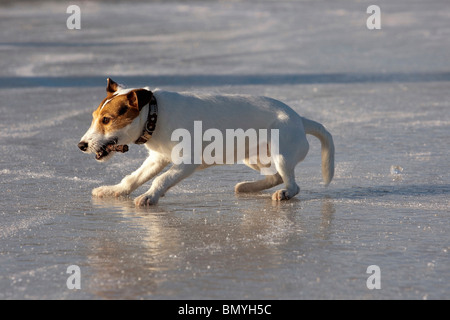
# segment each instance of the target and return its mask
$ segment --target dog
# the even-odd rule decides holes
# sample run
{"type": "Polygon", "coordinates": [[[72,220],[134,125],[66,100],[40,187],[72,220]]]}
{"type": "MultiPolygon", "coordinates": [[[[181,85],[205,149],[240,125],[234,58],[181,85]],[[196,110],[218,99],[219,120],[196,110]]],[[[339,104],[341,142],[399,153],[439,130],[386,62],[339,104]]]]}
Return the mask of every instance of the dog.
{"type": "MultiPolygon", "coordinates": [[[[274,166],[275,170],[260,180],[241,182],[235,186],[235,193],[258,192],[284,183],[284,188],[277,191],[272,195],[272,200],[277,201],[289,200],[298,194],[300,189],[295,180],[294,167],[305,158],[309,150],[306,133],[316,137],[321,141],[322,174],[325,185],[330,183],[334,174],[334,145],[332,135],[319,123],[302,117],[284,103],[267,97],[240,95],[215,95],[171,92],[157,89],[152,92],[148,87],[138,88],[126,88],[107,78],[107,95],[93,113],[93,119],[90,127],[78,144],[78,148],[85,153],[94,153],[96,161],[105,162],[117,152],[126,152],[129,144],[144,144],[149,151],[149,155],[140,168],[124,178],[116,185],[94,188],[91,194],[95,197],[116,197],[127,196],[143,184],[155,177],[149,190],[135,199],[135,205],[140,207],[158,204],[159,198],[165,195],[166,191],[198,170],[204,169],[214,164],[204,161],[174,163],[173,158],[178,142],[173,139],[174,131],[181,128],[194,136],[193,123],[200,121],[203,127],[225,133],[229,129],[256,130],[277,130],[279,140],[274,142],[278,152],[273,152],[274,146],[268,146],[270,165],[259,160],[251,161],[248,148],[240,156],[235,156],[234,160],[243,162],[251,168],[262,172],[270,166],[274,166]],[[159,176],[157,175],[171,164],[170,168],[159,176]]],[[[195,149],[202,152],[207,148],[204,140],[195,149]]]]}

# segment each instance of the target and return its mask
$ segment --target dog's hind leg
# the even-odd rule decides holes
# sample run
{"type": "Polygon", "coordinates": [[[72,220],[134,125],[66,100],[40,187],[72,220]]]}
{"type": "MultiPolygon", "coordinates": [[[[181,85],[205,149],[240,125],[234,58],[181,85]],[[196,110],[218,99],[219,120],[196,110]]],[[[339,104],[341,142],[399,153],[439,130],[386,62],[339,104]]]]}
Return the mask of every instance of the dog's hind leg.
{"type": "Polygon", "coordinates": [[[272,160],[274,161],[275,167],[284,182],[285,188],[277,191],[272,195],[272,200],[280,201],[285,200],[289,200],[300,192],[300,189],[295,180],[295,166],[306,157],[309,149],[309,145],[302,127],[301,124],[298,126],[294,124],[283,128],[283,133],[279,136],[284,138],[279,141],[279,154],[272,154],[272,160]]]}
{"type": "MultiPolygon", "coordinates": [[[[283,181],[280,175],[274,170],[271,171],[267,168],[272,168],[272,164],[263,164],[259,155],[254,162],[250,161],[247,153],[247,157],[244,160],[244,164],[253,169],[259,172],[265,176],[265,178],[257,181],[246,181],[236,184],[235,189],[235,193],[245,193],[258,192],[264,190],[269,189],[278,185],[282,183],[283,181]],[[266,169],[267,174],[263,173],[266,169]]],[[[270,147],[271,146],[267,145],[266,153],[269,152],[270,157],[270,147]]],[[[258,149],[258,156],[259,154],[260,149],[258,149]]]]}
{"type": "MultiPolygon", "coordinates": [[[[245,193],[258,192],[264,190],[269,189],[278,185],[283,182],[281,176],[277,173],[270,175],[266,175],[265,178],[257,181],[246,181],[236,184],[235,189],[235,193],[245,193]]],[[[257,171],[261,171],[261,167],[265,167],[261,163],[255,164],[250,163],[248,159],[245,159],[244,163],[249,167],[257,171]]]]}
{"type": "Polygon", "coordinates": [[[238,183],[235,187],[235,192],[238,193],[244,193],[257,192],[274,187],[282,183],[283,181],[281,177],[278,173],[275,174],[266,176],[265,179],[260,180],[256,181],[249,181],[238,183]]]}
{"type": "Polygon", "coordinates": [[[294,172],[295,166],[290,165],[286,165],[286,163],[284,163],[284,159],[279,159],[276,163],[277,169],[285,185],[286,189],[282,189],[275,192],[272,196],[272,200],[276,200],[279,201],[284,200],[288,200],[298,194],[300,190],[299,186],[295,183],[295,174],[294,172]]]}

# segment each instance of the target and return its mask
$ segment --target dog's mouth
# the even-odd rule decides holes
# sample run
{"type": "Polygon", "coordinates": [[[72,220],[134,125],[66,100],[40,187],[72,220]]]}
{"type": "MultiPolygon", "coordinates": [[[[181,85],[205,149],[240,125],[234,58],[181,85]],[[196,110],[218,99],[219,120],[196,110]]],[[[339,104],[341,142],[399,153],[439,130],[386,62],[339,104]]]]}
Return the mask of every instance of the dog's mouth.
{"type": "Polygon", "coordinates": [[[98,161],[106,160],[106,158],[115,152],[119,152],[124,153],[128,151],[128,145],[117,145],[117,139],[115,139],[107,143],[98,151],[96,153],[95,159],[98,161]]]}
{"type": "Polygon", "coordinates": [[[98,162],[99,161],[103,160],[111,153],[106,150],[107,149],[103,149],[100,151],[96,152],[95,158],[98,162]]]}

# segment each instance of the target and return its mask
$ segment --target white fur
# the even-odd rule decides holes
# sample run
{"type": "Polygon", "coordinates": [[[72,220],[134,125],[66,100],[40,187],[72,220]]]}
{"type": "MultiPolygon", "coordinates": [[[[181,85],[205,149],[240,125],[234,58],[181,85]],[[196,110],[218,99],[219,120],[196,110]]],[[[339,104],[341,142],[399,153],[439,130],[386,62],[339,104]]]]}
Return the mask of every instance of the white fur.
{"type": "MultiPolygon", "coordinates": [[[[158,119],[153,136],[145,145],[149,152],[149,157],[138,170],[127,176],[117,185],[100,187],[93,190],[92,195],[99,197],[128,195],[146,182],[153,178],[171,163],[172,148],[180,142],[171,140],[172,132],[178,128],[188,129],[193,137],[193,121],[202,121],[203,129],[215,128],[223,132],[227,129],[279,129],[279,154],[271,157],[278,172],[255,182],[243,182],[236,185],[235,192],[256,192],[284,183],[285,188],[274,193],[273,200],[287,200],[299,193],[299,188],[295,181],[294,171],[296,164],[304,159],[309,149],[306,133],[312,134],[322,141],[322,171],[326,185],[331,181],[334,171],[334,147],[331,135],[319,123],[303,118],[282,102],[270,98],[241,95],[201,95],[190,93],[179,93],[157,90],[153,92],[158,104],[158,119]]],[[[154,179],[150,189],[135,199],[136,206],[146,206],[156,204],[166,191],[195,171],[210,166],[205,164],[173,164],[169,170],[154,179]]],[[[119,137],[119,144],[133,143],[140,135],[147,117],[148,107],[145,107],[131,125],[113,134],[119,137]]],[[[95,128],[91,128],[82,139],[94,143],[96,139],[104,139],[108,137],[99,137],[95,128]]],[[[247,159],[237,159],[242,160],[255,170],[261,170],[261,165],[249,164],[247,159]]],[[[133,89],[121,89],[116,94],[124,94],[133,89]]]]}

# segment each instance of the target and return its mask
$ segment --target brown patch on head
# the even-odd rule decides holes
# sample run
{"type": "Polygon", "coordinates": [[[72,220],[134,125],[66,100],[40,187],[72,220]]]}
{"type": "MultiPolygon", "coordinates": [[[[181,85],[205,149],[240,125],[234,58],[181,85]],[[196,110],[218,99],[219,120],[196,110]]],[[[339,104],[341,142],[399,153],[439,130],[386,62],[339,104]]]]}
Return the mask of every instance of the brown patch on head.
{"type": "Polygon", "coordinates": [[[102,101],[97,109],[93,114],[93,123],[99,130],[103,134],[114,132],[123,128],[132,123],[135,118],[139,115],[141,109],[150,101],[152,94],[150,91],[143,89],[137,89],[124,94],[114,96],[113,94],[109,95],[102,101]]]}
{"type": "Polygon", "coordinates": [[[139,89],[131,91],[127,94],[127,97],[130,103],[131,104],[140,111],[145,105],[149,103],[152,96],[152,92],[144,89],[139,89]]]}

